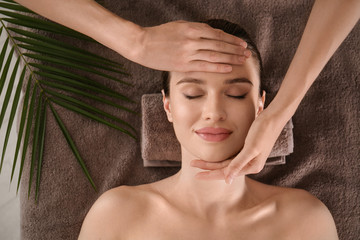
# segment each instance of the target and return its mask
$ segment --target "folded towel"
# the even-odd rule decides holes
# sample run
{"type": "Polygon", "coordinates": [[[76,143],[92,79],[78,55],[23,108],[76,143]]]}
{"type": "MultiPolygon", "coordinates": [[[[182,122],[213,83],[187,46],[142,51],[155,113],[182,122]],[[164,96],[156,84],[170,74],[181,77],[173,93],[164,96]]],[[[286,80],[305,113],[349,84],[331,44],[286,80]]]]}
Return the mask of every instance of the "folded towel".
{"type": "MultiPolygon", "coordinates": [[[[172,124],[167,119],[166,114],[163,108],[162,96],[159,92],[158,94],[146,94],[142,96],[142,125],[141,148],[141,152],[145,167],[171,167],[180,166],[181,162],[181,150],[179,142],[178,143],[172,124]]],[[[272,150],[266,163],[266,165],[276,165],[285,164],[285,157],[293,152],[293,136],[292,129],[293,127],[291,119],[285,126],[282,132],[276,142],[272,150]]]]}

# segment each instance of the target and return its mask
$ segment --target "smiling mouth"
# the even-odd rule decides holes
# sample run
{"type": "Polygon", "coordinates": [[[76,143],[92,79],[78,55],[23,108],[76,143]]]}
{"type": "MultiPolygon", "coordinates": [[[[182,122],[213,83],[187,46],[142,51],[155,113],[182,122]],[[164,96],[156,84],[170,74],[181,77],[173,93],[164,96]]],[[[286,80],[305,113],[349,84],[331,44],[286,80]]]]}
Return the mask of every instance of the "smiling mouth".
{"type": "Polygon", "coordinates": [[[219,142],[223,141],[229,137],[232,133],[230,130],[222,128],[201,128],[203,129],[196,130],[195,133],[201,138],[206,141],[213,142],[219,142]]]}

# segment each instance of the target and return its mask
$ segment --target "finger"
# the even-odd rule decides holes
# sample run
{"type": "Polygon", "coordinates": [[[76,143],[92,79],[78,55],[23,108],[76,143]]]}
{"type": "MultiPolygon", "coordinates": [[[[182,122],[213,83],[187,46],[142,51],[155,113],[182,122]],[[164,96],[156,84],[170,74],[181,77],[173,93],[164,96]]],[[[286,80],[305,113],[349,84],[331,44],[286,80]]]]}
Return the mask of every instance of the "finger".
{"type": "Polygon", "coordinates": [[[246,41],[242,40],[242,39],[230,34],[226,33],[223,31],[219,29],[215,29],[211,27],[209,28],[204,28],[201,34],[201,38],[212,39],[218,40],[232,44],[236,45],[240,45],[246,48],[247,46],[247,45],[246,41]]]}
{"type": "Polygon", "coordinates": [[[223,171],[221,170],[213,170],[215,171],[211,171],[201,172],[196,174],[196,178],[200,180],[224,180],[225,176],[223,171]]]}
{"type": "Polygon", "coordinates": [[[195,160],[191,161],[191,166],[199,168],[205,170],[215,170],[222,169],[228,166],[231,161],[232,160],[227,160],[220,162],[209,162],[202,160],[195,160]]]}
{"type": "Polygon", "coordinates": [[[257,156],[257,152],[251,151],[253,152],[248,152],[244,147],[243,149],[233,160],[225,170],[225,179],[227,183],[231,183],[232,180],[236,177],[240,175],[243,168],[246,165],[251,161],[257,156]]]}
{"type": "Polygon", "coordinates": [[[242,168],[238,173],[239,174],[246,175],[244,174],[249,174],[251,169],[252,169],[252,168],[254,164],[254,159],[249,162],[243,167],[242,168]]]}
{"type": "Polygon", "coordinates": [[[246,164],[238,174],[242,175],[255,174],[259,173],[264,167],[265,164],[261,162],[258,158],[256,158],[252,160],[247,164],[246,164]]]}
{"type": "Polygon", "coordinates": [[[218,63],[213,63],[205,61],[196,60],[194,61],[190,61],[185,71],[188,72],[196,71],[197,72],[204,72],[223,73],[227,73],[232,71],[232,66],[228,64],[218,63]]]}
{"type": "Polygon", "coordinates": [[[214,51],[200,50],[201,51],[197,51],[197,53],[192,56],[192,60],[199,60],[216,63],[225,63],[235,65],[240,65],[246,62],[246,57],[243,55],[230,54],[226,53],[218,52],[214,51]]]}
{"type": "Polygon", "coordinates": [[[250,52],[251,55],[251,51],[247,49],[240,45],[236,45],[225,42],[218,40],[201,39],[196,41],[195,41],[192,46],[196,49],[205,50],[209,50],[218,52],[234,54],[243,56],[247,56],[250,52]]]}

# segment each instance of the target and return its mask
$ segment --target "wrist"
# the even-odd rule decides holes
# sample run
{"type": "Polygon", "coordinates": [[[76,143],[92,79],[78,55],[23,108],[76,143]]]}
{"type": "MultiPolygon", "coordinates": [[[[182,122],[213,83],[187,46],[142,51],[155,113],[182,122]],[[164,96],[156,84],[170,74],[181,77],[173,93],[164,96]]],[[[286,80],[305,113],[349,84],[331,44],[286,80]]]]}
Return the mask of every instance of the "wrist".
{"type": "Polygon", "coordinates": [[[282,119],[287,119],[287,121],[294,115],[297,109],[309,88],[314,80],[314,76],[304,73],[293,71],[294,69],[291,67],[285,76],[280,88],[275,97],[271,102],[268,107],[267,107],[272,114],[277,116],[282,119]]]}
{"type": "Polygon", "coordinates": [[[108,29],[107,33],[109,38],[108,41],[109,45],[106,45],[121,55],[130,60],[134,61],[137,57],[141,51],[141,38],[143,33],[143,29],[138,25],[129,21],[120,18],[112,23],[112,27],[108,29]]]}
{"type": "Polygon", "coordinates": [[[126,58],[132,60],[137,56],[140,49],[140,40],[142,36],[144,31],[142,27],[130,21],[126,20],[107,10],[103,8],[101,13],[98,14],[98,18],[96,20],[96,24],[93,25],[92,29],[92,33],[90,36],[102,44],[106,46],[115,51],[126,58]]]}
{"type": "Polygon", "coordinates": [[[282,127],[290,120],[294,113],[296,109],[295,107],[295,110],[282,102],[276,103],[278,102],[274,102],[275,98],[268,106],[269,107],[265,108],[261,114],[263,118],[265,118],[267,122],[272,122],[277,125],[281,125],[282,127]]]}

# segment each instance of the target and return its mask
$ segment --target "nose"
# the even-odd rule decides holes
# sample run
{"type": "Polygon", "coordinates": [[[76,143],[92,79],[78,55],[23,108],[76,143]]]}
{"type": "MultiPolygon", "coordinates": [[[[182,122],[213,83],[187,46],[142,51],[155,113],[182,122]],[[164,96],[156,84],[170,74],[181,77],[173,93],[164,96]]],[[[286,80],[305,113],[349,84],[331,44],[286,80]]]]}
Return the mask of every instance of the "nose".
{"type": "Polygon", "coordinates": [[[225,120],[227,116],[223,102],[220,96],[208,96],[205,102],[204,103],[202,114],[202,118],[207,121],[217,122],[218,121],[223,121],[225,120]]]}

